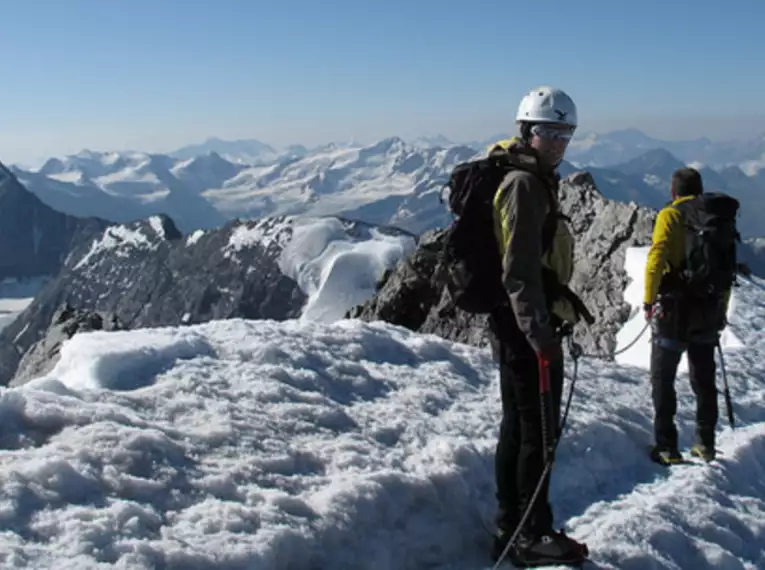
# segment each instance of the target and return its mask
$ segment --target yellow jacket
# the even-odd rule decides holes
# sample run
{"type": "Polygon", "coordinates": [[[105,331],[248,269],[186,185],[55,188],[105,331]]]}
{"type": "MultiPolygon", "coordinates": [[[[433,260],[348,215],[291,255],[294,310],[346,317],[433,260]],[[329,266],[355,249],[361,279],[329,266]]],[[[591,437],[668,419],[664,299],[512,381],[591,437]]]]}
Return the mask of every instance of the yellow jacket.
{"type": "Polygon", "coordinates": [[[684,258],[685,236],[681,213],[672,206],[690,200],[693,196],[685,196],[677,199],[660,211],[657,217],[652,236],[652,244],[649,251],[645,271],[644,304],[653,304],[656,300],[661,282],[663,276],[673,268],[679,267],[684,258]]]}
{"type": "MultiPolygon", "coordinates": [[[[674,268],[679,268],[683,261],[685,254],[685,230],[681,213],[673,207],[693,198],[695,196],[684,196],[674,200],[671,204],[661,210],[657,217],[652,236],[652,243],[648,255],[645,271],[644,305],[652,305],[656,300],[663,276],[674,268]]],[[[725,303],[727,308],[730,292],[728,289],[725,298],[725,303]]]]}

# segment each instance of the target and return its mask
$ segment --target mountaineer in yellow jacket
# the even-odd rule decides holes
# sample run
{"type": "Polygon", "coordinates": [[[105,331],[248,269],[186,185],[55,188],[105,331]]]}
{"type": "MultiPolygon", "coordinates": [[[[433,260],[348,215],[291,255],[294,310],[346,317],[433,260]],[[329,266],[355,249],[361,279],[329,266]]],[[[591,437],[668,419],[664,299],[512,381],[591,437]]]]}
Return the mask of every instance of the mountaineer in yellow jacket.
{"type": "Polygon", "coordinates": [[[715,431],[718,418],[715,359],[714,354],[725,319],[730,290],[726,290],[722,300],[712,298],[703,305],[692,301],[684,294],[678,271],[682,269],[686,255],[686,233],[684,209],[692,205],[692,201],[704,193],[700,172],[692,168],[680,168],[673,173],[671,188],[672,202],[660,211],[656,219],[645,271],[644,309],[646,321],[652,323],[653,338],[651,353],[650,372],[654,410],[654,429],[655,445],[651,452],[652,459],[661,464],[671,464],[683,461],[678,446],[678,435],[674,420],[677,404],[674,384],[678,365],[683,352],[687,350],[690,367],[690,381],[697,398],[696,439],[690,453],[709,461],[715,458],[715,431]]]}
{"type": "MultiPolygon", "coordinates": [[[[542,437],[543,425],[540,370],[543,365],[549,372],[552,418],[559,419],[563,377],[563,356],[558,328],[565,321],[576,322],[576,302],[560,293],[571,278],[573,267],[573,238],[564,221],[557,216],[559,176],[557,170],[577,126],[577,109],[571,98],[563,91],[545,86],[530,91],[521,101],[516,118],[521,136],[495,143],[489,154],[501,154],[517,167],[506,175],[494,197],[494,230],[502,263],[502,282],[509,301],[489,315],[489,337],[500,367],[500,386],[503,412],[495,458],[496,487],[498,504],[496,520],[498,532],[494,542],[492,555],[495,561],[501,556],[520,523],[544,470],[546,448],[542,437]]],[[[517,567],[579,563],[587,557],[587,547],[554,529],[552,512],[548,497],[549,479],[548,475],[524,525],[509,552],[510,559],[517,567]]]]}

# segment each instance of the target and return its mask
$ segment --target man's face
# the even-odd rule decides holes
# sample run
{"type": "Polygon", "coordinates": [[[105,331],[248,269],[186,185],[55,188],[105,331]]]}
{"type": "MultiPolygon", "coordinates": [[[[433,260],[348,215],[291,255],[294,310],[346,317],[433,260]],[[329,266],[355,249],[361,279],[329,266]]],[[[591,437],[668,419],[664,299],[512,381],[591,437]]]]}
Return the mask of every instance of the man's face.
{"type": "Polygon", "coordinates": [[[530,140],[530,145],[535,148],[540,156],[548,166],[557,167],[562,160],[569,143],[574,134],[575,129],[568,125],[549,123],[544,124],[536,124],[531,129],[532,136],[530,140]]]}

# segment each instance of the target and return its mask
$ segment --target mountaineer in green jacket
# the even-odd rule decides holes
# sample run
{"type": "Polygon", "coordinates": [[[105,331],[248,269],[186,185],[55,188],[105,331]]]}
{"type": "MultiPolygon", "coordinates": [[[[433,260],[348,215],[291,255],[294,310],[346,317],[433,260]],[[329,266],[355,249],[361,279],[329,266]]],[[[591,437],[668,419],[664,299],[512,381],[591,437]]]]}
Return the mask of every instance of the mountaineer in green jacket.
{"type": "MultiPolygon", "coordinates": [[[[560,287],[567,285],[573,271],[573,238],[564,221],[557,215],[559,177],[557,170],[577,126],[577,109],[571,98],[561,90],[545,86],[533,89],[521,100],[516,119],[521,136],[495,143],[489,154],[503,153],[518,167],[506,175],[494,197],[494,220],[502,266],[502,282],[508,298],[506,305],[492,311],[489,320],[491,344],[500,365],[500,383],[503,413],[495,459],[498,508],[496,520],[498,532],[492,551],[496,561],[515,532],[543,473],[545,462],[540,387],[540,367],[548,369],[553,403],[553,417],[559,421],[563,379],[563,356],[558,328],[565,322],[576,323],[575,305],[568,298],[555,294],[560,287]]],[[[554,530],[552,512],[548,497],[549,479],[548,475],[524,525],[510,551],[510,559],[515,565],[532,566],[581,562],[587,555],[587,547],[554,530]]]]}

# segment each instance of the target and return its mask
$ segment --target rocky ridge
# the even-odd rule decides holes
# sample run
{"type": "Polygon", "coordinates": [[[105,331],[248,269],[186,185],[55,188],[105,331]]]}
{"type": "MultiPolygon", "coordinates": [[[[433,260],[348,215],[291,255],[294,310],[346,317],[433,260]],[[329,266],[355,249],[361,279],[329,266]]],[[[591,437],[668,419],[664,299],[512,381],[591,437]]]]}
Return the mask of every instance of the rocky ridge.
{"type": "MultiPolygon", "coordinates": [[[[624,300],[623,293],[629,279],[624,267],[625,252],[629,247],[649,245],[656,211],[636,204],[609,200],[603,197],[589,172],[577,172],[561,180],[560,194],[561,211],[570,218],[570,226],[575,238],[575,271],[570,286],[582,299],[597,321],[591,328],[580,322],[575,329],[575,337],[589,353],[610,354],[616,346],[616,333],[629,316],[631,308],[624,300]]],[[[467,314],[457,309],[449,309],[449,300],[442,283],[438,281],[441,252],[445,229],[429,231],[421,237],[416,251],[386,274],[373,298],[349,311],[347,317],[369,321],[382,320],[424,333],[428,333],[477,346],[488,346],[488,340],[485,333],[486,317],[467,314]]]]}

